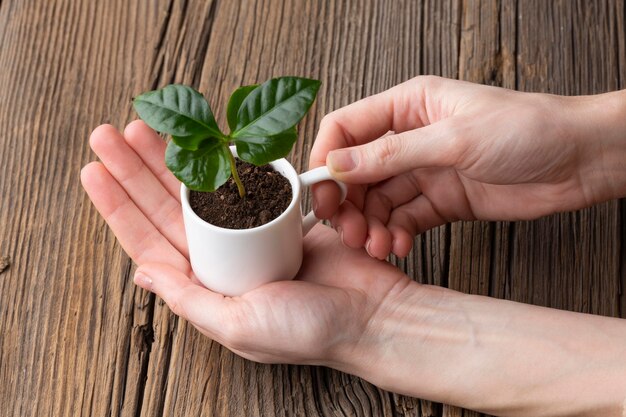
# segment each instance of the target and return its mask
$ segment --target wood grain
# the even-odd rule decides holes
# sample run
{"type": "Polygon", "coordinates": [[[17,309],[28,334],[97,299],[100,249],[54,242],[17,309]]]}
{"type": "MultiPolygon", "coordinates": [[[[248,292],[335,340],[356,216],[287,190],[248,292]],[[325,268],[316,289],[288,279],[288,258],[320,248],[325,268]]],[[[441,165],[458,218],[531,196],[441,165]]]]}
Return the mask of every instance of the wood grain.
{"type": "MultiPolygon", "coordinates": [[[[121,128],[134,116],[129,102],[136,93],[172,82],[188,83],[200,89],[215,107],[237,86],[288,73],[319,78],[324,82],[312,114],[306,118],[291,159],[297,169],[304,171],[317,126],[325,113],[420,74],[433,74],[522,90],[569,94],[590,94],[626,87],[626,9],[622,1],[461,0],[381,1],[212,0],[94,1],[82,0],[0,0],[0,257],[10,256],[12,265],[0,274],[0,401],[2,412],[12,416],[250,416],[475,416],[479,413],[385,392],[358,378],[322,367],[261,365],[246,361],[199,334],[193,327],[173,316],[162,301],[132,286],[133,266],[87,199],[79,184],[79,168],[94,158],[88,147],[88,132],[105,121],[121,128]]],[[[441,285],[467,292],[590,313],[626,317],[626,202],[615,201],[573,213],[558,214],[532,222],[468,222],[439,227],[416,238],[415,248],[406,260],[391,260],[419,282],[441,285]]]]}

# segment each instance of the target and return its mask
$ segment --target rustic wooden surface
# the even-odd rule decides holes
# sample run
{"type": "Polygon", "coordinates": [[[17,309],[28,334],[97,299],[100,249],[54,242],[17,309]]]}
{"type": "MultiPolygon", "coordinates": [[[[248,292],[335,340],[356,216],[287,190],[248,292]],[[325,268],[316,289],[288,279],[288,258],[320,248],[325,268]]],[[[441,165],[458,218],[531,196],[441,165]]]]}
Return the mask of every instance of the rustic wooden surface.
{"type": "MultiPolygon", "coordinates": [[[[131,282],[133,267],[79,186],[79,168],[93,158],[86,141],[92,128],[107,121],[121,128],[133,118],[130,99],[139,92],[172,82],[191,83],[207,95],[211,103],[222,103],[235,86],[289,73],[320,78],[324,83],[312,115],[307,118],[291,160],[302,171],[320,119],[325,113],[419,74],[435,74],[523,90],[570,94],[597,93],[626,87],[626,9],[623,1],[461,0],[350,1],[110,0],[0,0],[0,257],[9,256],[12,264],[0,275],[0,415],[7,416],[473,416],[481,414],[385,392],[353,376],[318,367],[258,365],[235,356],[171,314],[162,301],[137,289],[131,282]]],[[[417,280],[469,292],[583,312],[626,317],[626,204],[615,201],[574,213],[561,214],[531,222],[457,223],[418,236],[412,256],[397,263],[417,280]]]]}

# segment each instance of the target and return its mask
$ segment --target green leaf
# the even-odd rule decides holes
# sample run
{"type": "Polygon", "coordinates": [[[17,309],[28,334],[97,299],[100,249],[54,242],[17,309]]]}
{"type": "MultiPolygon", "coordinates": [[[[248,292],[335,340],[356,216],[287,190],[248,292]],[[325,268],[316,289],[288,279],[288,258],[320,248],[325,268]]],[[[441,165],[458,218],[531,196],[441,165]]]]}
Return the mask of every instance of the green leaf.
{"type": "Polygon", "coordinates": [[[136,97],[133,101],[133,105],[139,116],[153,129],[176,137],[176,144],[184,149],[193,150],[198,148],[201,142],[210,136],[217,138],[223,137],[207,102],[199,92],[188,86],[173,84],[158,90],[147,92],[136,97]]]}
{"type": "Polygon", "coordinates": [[[258,87],[258,84],[255,85],[243,86],[234,91],[231,96],[228,103],[227,108],[227,120],[232,133],[236,128],[237,122],[237,115],[243,101],[254,89],[258,87]]]}
{"type": "Polygon", "coordinates": [[[218,139],[206,134],[199,134],[201,135],[189,136],[185,137],[175,136],[171,136],[172,140],[180,147],[187,150],[197,150],[200,145],[207,139],[218,139]]]}
{"type": "Polygon", "coordinates": [[[238,112],[236,130],[231,134],[231,138],[256,137],[264,137],[276,135],[294,126],[302,119],[313,103],[321,83],[316,80],[294,77],[281,77],[267,81],[249,93],[242,103],[238,112]]]}
{"type": "Polygon", "coordinates": [[[198,149],[194,151],[190,151],[182,148],[172,141],[169,142],[166,150],[165,159],[166,165],[173,174],[191,190],[202,191],[214,191],[226,182],[231,175],[230,166],[229,148],[222,142],[214,138],[210,138],[202,143],[198,149]]]}
{"type": "Polygon", "coordinates": [[[252,137],[238,138],[234,139],[238,155],[240,159],[258,166],[263,165],[286,156],[290,151],[297,138],[297,130],[295,126],[288,130],[272,136],[264,137],[252,137]]]}

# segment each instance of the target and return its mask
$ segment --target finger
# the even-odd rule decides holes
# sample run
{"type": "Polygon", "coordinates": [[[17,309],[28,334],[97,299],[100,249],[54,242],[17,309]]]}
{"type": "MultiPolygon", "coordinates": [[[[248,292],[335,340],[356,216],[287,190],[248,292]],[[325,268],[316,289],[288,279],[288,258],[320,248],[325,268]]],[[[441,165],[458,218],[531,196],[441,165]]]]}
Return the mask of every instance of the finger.
{"type": "MultiPolygon", "coordinates": [[[[333,150],[363,144],[378,138],[390,131],[400,132],[421,127],[428,123],[424,91],[440,81],[434,77],[417,77],[381,93],[363,99],[337,110],[325,116],[320,125],[319,131],[310,154],[309,165],[310,169],[326,165],[328,153],[333,150]]],[[[323,183],[313,189],[313,198],[317,206],[322,207],[322,202],[328,200],[337,187],[334,183],[323,183]]],[[[329,212],[321,211],[320,215],[327,216],[329,212]]]]}
{"type": "Polygon", "coordinates": [[[451,118],[422,128],[386,136],[366,144],[349,148],[337,150],[328,154],[327,163],[333,177],[350,184],[360,184],[376,182],[419,168],[441,167],[452,166],[457,163],[465,152],[465,143],[456,126],[459,122],[455,119],[451,118]]]}
{"type": "Polygon", "coordinates": [[[124,131],[124,137],[126,141],[137,154],[152,173],[158,178],[161,183],[176,200],[180,201],[180,183],[168,169],[165,165],[165,151],[167,146],[165,141],[152,129],[141,120],[136,120],[127,125],[124,131]]]}
{"type": "Polygon", "coordinates": [[[140,266],[136,271],[134,279],[135,284],[156,294],[165,301],[173,313],[187,320],[199,328],[212,339],[223,343],[228,340],[229,314],[232,308],[233,301],[219,294],[213,292],[200,285],[194,283],[187,274],[170,265],[159,263],[147,263],[140,266]]]}
{"type": "Polygon", "coordinates": [[[137,207],[122,188],[101,163],[93,162],[84,167],[81,172],[81,183],[98,211],[103,217],[128,255],[139,265],[149,262],[155,262],[167,259],[175,269],[191,273],[190,265],[187,260],[154,226],[137,207]]]}
{"type": "Polygon", "coordinates": [[[413,246],[414,236],[403,229],[394,227],[389,230],[392,235],[392,251],[397,257],[402,258],[406,257],[410,252],[413,246]]]}
{"type": "Polygon", "coordinates": [[[336,212],[340,204],[341,191],[333,181],[326,181],[321,183],[313,185],[311,189],[312,193],[312,201],[313,209],[317,218],[322,219],[330,219],[336,212]]]}
{"type": "MultiPolygon", "coordinates": [[[[330,187],[323,191],[328,193],[328,197],[324,197],[318,200],[313,199],[314,210],[316,214],[316,217],[323,219],[331,219],[338,213],[341,194],[338,187],[330,187]]],[[[351,202],[358,210],[362,210],[367,189],[365,186],[347,186],[347,193],[346,200],[351,202]]],[[[324,185],[324,183],[316,184],[313,187],[324,185]]]]}
{"type": "Polygon", "coordinates": [[[447,223],[447,220],[441,216],[439,212],[435,209],[431,202],[426,196],[422,194],[410,202],[398,207],[392,211],[390,218],[387,224],[387,228],[391,231],[395,240],[396,236],[393,231],[400,229],[404,230],[412,237],[438,226],[447,223]]]}
{"type": "Polygon", "coordinates": [[[126,142],[121,134],[113,127],[109,125],[102,125],[95,129],[89,138],[91,147],[101,160],[109,172],[124,189],[136,205],[152,223],[172,244],[177,250],[187,257],[188,251],[180,203],[163,186],[141,159],[126,142]]]}
{"type": "Polygon", "coordinates": [[[382,222],[378,219],[374,217],[367,218],[368,230],[368,237],[365,246],[367,252],[371,257],[383,260],[389,255],[392,247],[392,235],[382,222]]]}
{"type": "Polygon", "coordinates": [[[342,241],[345,245],[351,248],[362,248],[365,243],[367,235],[367,222],[359,209],[350,201],[346,200],[339,208],[332,220],[334,226],[339,234],[342,241]]]}
{"type": "Polygon", "coordinates": [[[389,221],[389,216],[393,209],[414,199],[421,193],[421,189],[413,173],[409,172],[389,179],[368,189],[365,199],[364,209],[363,211],[366,217],[375,217],[385,224],[389,221]]]}
{"type": "MultiPolygon", "coordinates": [[[[315,205],[314,209],[318,218],[331,219],[338,211],[341,194],[338,187],[332,187],[327,189],[323,192],[327,192],[328,197],[324,197],[318,200],[313,199],[313,204],[315,205]]],[[[347,186],[347,193],[346,200],[351,201],[360,211],[362,208],[364,203],[366,190],[366,186],[347,186]]],[[[315,186],[321,186],[325,183],[319,183],[315,186]]]]}
{"type": "Polygon", "coordinates": [[[329,113],[322,121],[310,155],[310,168],[314,168],[325,164],[327,154],[332,150],[364,144],[380,137],[389,131],[401,132],[421,127],[429,123],[424,90],[433,88],[434,83],[439,83],[440,79],[433,77],[417,77],[381,93],[370,96],[344,107],[329,113]]]}

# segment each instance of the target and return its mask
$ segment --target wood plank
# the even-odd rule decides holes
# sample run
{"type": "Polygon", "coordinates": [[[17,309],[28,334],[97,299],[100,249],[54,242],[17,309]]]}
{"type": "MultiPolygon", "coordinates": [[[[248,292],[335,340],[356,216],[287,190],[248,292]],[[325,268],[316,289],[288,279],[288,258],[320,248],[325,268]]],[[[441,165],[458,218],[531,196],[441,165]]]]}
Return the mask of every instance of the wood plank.
{"type": "MultiPolygon", "coordinates": [[[[516,1],[502,0],[489,1],[463,1],[459,56],[459,78],[467,81],[510,88],[515,88],[516,21],[516,1]]],[[[504,297],[509,278],[508,274],[509,234],[511,226],[509,222],[458,222],[451,225],[448,287],[467,293],[504,297]]],[[[444,405],[443,416],[482,416],[483,414],[444,405]]]]}
{"type": "MultiPolygon", "coordinates": [[[[287,73],[321,78],[324,83],[312,115],[306,118],[291,159],[297,169],[304,171],[316,129],[323,114],[424,72],[525,90],[573,94],[605,91],[626,86],[625,11],[623,2],[554,2],[401,0],[392,5],[368,0],[300,2],[287,0],[230,1],[164,0],[145,2],[62,0],[25,2],[1,0],[0,7],[0,193],[0,256],[11,255],[12,266],[0,274],[0,401],[10,415],[31,416],[123,415],[406,416],[474,416],[478,413],[385,392],[358,378],[321,367],[259,365],[239,358],[172,315],[163,302],[131,285],[132,265],[78,186],[79,167],[93,158],[86,141],[92,127],[107,121],[121,128],[133,117],[129,99],[139,92],[174,81],[197,86],[219,110],[234,87],[287,73]]],[[[463,223],[442,227],[417,237],[415,249],[406,260],[392,260],[419,282],[450,286],[460,290],[569,309],[626,317],[626,203],[611,202],[590,209],[523,223],[463,223]]],[[[219,123],[225,124],[223,111],[217,111],[219,123]]]]}
{"type": "MultiPolygon", "coordinates": [[[[419,43],[401,45],[409,51],[414,48],[420,48],[420,61],[418,66],[412,66],[416,71],[410,75],[425,74],[437,75],[450,78],[457,78],[459,73],[459,45],[461,33],[462,5],[461,1],[424,1],[422,5],[420,39],[419,43]]],[[[450,250],[449,251],[451,225],[445,225],[427,232],[415,238],[414,248],[404,262],[394,262],[411,277],[421,283],[448,286],[450,250]]],[[[415,415],[428,416],[441,416],[445,409],[441,404],[399,396],[394,396],[397,410],[416,410],[415,415]]]]}
{"type": "MultiPolygon", "coordinates": [[[[297,2],[272,2],[261,1],[254,3],[220,2],[216,9],[216,17],[200,77],[200,90],[206,93],[215,108],[219,108],[233,89],[242,84],[254,83],[279,74],[295,74],[320,78],[324,81],[313,115],[308,117],[301,126],[301,138],[291,158],[297,169],[304,170],[316,127],[322,115],[333,108],[349,103],[368,93],[367,80],[371,79],[367,71],[373,66],[368,51],[372,36],[370,22],[378,16],[371,4],[364,2],[347,5],[343,2],[309,3],[302,9],[297,2]],[[323,30],[311,16],[316,16],[324,25],[323,30]],[[289,15],[290,25],[280,24],[289,15]],[[291,27],[303,28],[294,32],[291,27]],[[344,16],[353,16],[348,21],[344,16]]],[[[172,363],[168,374],[163,413],[168,416],[184,411],[196,414],[202,412],[211,415],[299,415],[305,412],[312,415],[349,415],[355,413],[366,415],[391,415],[389,395],[357,378],[324,368],[259,365],[239,358],[221,347],[212,345],[207,339],[185,324],[180,324],[181,336],[172,340],[172,363]]],[[[217,112],[219,123],[224,123],[224,113],[217,112]]],[[[148,379],[148,391],[154,392],[148,379]]],[[[151,415],[147,408],[142,414],[151,415]]]]}
{"type": "MultiPolygon", "coordinates": [[[[459,78],[473,82],[510,88],[515,88],[516,20],[516,2],[507,0],[494,0],[490,1],[466,1],[463,5],[463,21],[460,47],[459,78]]],[[[452,225],[449,287],[460,291],[482,295],[503,296],[508,278],[508,238],[511,225],[507,222],[460,222],[452,225]]]]}
{"type": "MultiPolygon", "coordinates": [[[[516,225],[511,258],[512,300],[583,312],[615,316],[619,314],[620,249],[619,222],[619,205],[616,200],[581,211],[550,216],[533,222],[521,222],[516,225]]],[[[518,85],[521,90],[548,92],[558,94],[590,94],[619,89],[619,39],[623,38],[623,32],[618,32],[615,23],[618,2],[553,2],[550,7],[542,8],[543,2],[527,1],[518,4],[518,85]],[[538,26],[545,30],[538,31],[538,26]]]]}
{"type": "Polygon", "coordinates": [[[145,86],[143,75],[158,48],[163,12],[169,9],[167,2],[155,3],[114,1],[95,3],[87,1],[19,2],[3,2],[0,12],[0,69],[0,125],[5,133],[0,136],[0,190],[3,197],[0,201],[0,248],[13,256],[13,267],[0,277],[0,353],[0,400],[9,414],[22,416],[135,415],[143,394],[142,380],[151,348],[153,298],[135,288],[129,280],[132,265],[84,195],[78,180],[80,167],[93,158],[86,142],[92,127],[107,121],[121,127],[131,116],[130,101],[132,94],[145,86]]]}

